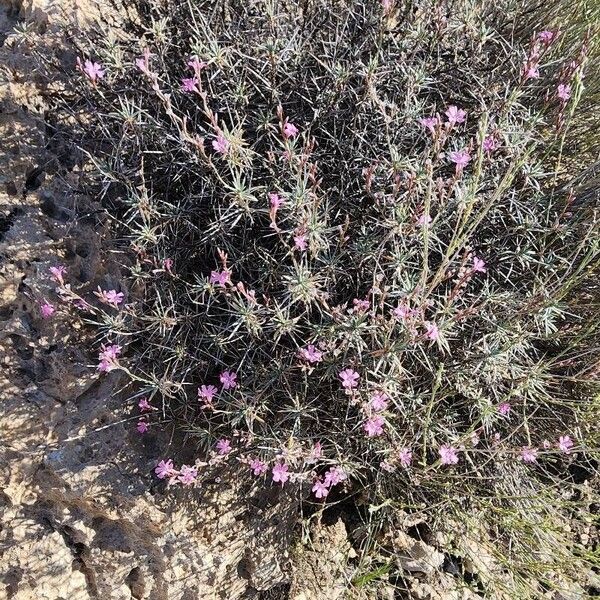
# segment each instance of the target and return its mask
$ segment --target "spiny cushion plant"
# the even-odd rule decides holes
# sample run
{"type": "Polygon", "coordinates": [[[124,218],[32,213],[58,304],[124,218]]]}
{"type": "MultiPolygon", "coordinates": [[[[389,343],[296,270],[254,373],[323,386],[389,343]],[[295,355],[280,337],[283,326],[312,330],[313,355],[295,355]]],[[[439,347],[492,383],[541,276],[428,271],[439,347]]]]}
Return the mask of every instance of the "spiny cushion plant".
{"type": "MultiPolygon", "coordinates": [[[[573,564],[586,565],[593,559],[564,527],[578,510],[588,519],[592,491],[573,476],[577,469],[593,477],[597,458],[598,376],[598,199],[593,168],[598,103],[597,48],[594,4],[551,2],[525,9],[517,2],[310,0],[299,2],[213,0],[175,3],[133,0],[117,34],[98,31],[81,51],[73,109],[86,113],[83,145],[97,168],[97,188],[133,261],[123,300],[104,290],[104,344],[100,353],[100,370],[125,369],[142,412],[138,431],[174,423],[196,447],[199,460],[243,463],[258,485],[302,485],[313,500],[328,502],[345,491],[363,490],[369,499],[424,510],[440,528],[446,520],[466,529],[476,516],[495,544],[496,561],[512,565],[513,575],[496,589],[524,598],[563,584],[573,564]],[[531,552],[544,552],[544,565],[531,566],[531,552]]],[[[178,464],[175,450],[158,465],[156,475],[176,485],[202,485],[202,466],[178,464]]]]}

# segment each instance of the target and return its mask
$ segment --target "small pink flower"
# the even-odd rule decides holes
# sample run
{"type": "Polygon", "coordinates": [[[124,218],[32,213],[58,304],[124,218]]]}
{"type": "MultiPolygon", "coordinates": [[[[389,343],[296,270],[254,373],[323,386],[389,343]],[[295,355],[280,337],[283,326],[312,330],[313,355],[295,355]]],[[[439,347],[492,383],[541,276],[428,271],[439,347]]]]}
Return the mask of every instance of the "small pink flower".
{"type": "Polygon", "coordinates": [[[124,294],[113,289],[111,290],[101,290],[98,286],[98,291],[93,293],[104,303],[111,305],[115,307],[122,303],[124,298],[124,294]]]}
{"type": "Polygon", "coordinates": [[[276,210],[280,208],[284,203],[284,200],[276,193],[273,192],[268,194],[270,205],[271,208],[276,210]]]}
{"type": "Polygon", "coordinates": [[[320,479],[313,484],[312,490],[315,494],[316,498],[321,499],[325,498],[329,492],[328,488],[327,488],[320,479]]]}
{"type": "Polygon", "coordinates": [[[386,393],[380,391],[374,393],[371,397],[370,402],[370,406],[372,410],[376,412],[380,412],[386,409],[388,405],[387,401],[388,397],[386,393]]]}
{"type": "Polygon", "coordinates": [[[212,141],[212,146],[215,151],[223,155],[227,154],[230,148],[230,144],[228,140],[220,133],[216,136],[216,139],[212,141]]]}
{"type": "Polygon", "coordinates": [[[145,412],[156,410],[159,410],[151,405],[146,397],[142,397],[138,402],[138,407],[140,411],[145,412]]]}
{"type": "Polygon", "coordinates": [[[553,43],[558,36],[559,32],[555,31],[546,30],[538,33],[537,37],[543,44],[549,45],[553,43]]]}
{"type": "Polygon", "coordinates": [[[526,447],[522,447],[520,454],[520,459],[525,463],[535,463],[537,460],[537,454],[538,452],[536,448],[526,447]]]}
{"type": "Polygon", "coordinates": [[[139,420],[136,427],[137,431],[141,434],[142,434],[146,433],[149,429],[149,425],[147,421],[143,420],[139,420]]]}
{"type": "Polygon", "coordinates": [[[526,64],[524,68],[524,77],[526,80],[531,79],[538,79],[540,76],[538,63],[533,64],[526,64]]]}
{"type": "Polygon", "coordinates": [[[448,154],[449,158],[451,162],[455,163],[457,171],[461,170],[468,165],[471,159],[470,153],[465,149],[458,151],[453,151],[448,154]]]}
{"type": "Polygon", "coordinates": [[[347,479],[347,475],[345,471],[340,466],[336,466],[331,468],[324,474],[324,486],[331,487],[337,485],[347,479]]]}
{"type": "Polygon", "coordinates": [[[300,251],[305,251],[307,248],[307,236],[304,234],[301,234],[294,236],[294,248],[300,251]]]}
{"type": "Polygon", "coordinates": [[[197,85],[199,80],[195,77],[191,78],[183,78],[181,81],[181,87],[182,91],[187,92],[194,92],[198,91],[197,85]]]}
{"type": "Polygon", "coordinates": [[[135,59],[135,63],[138,69],[148,76],[152,75],[149,69],[149,62],[151,55],[149,48],[145,48],[143,52],[143,56],[135,59]]]}
{"type": "Polygon", "coordinates": [[[220,374],[219,378],[221,383],[224,390],[234,389],[237,385],[237,374],[233,372],[229,371],[225,371],[220,374]]]}
{"type": "Polygon", "coordinates": [[[263,475],[269,469],[266,463],[258,459],[252,459],[249,464],[249,466],[255,476],[263,475]]]}
{"type": "Polygon", "coordinates": [[[440,119],[436,116],[434,117],[426,117],[419,119],[419,123],[426,128],[434,135],[436,128],[440,123],[440,119]]]}
{"type": "Polygon", "coordinates": [[[288,121],[289,122],[286,122],[283,128],[283,134],[286,139],[292,138],[296,136],[297,135],[299,131],[297,127],[292,123],[288,121]]]}
{"type": "Polygon", "coordinates": [[[207,63],[198,59],[198,57],[194,56],[187,62],[188,66],[192,68],[195,72],[196,78],[198,78],[202,69],[204,69],[207,65],[207,63]]]}
{"type": "Polygon", "coordinates": [[[355,311],[361,313],[363,313],[369,310],[370,306],[371,306],[369,301],[356,298],[354,299],[353,300],[353,306],[355,311]]]}
{"type": "Polygon", "coordinates": [[[453,105],[446,110],[445,115],[447,116],[448,122],[451,125],[463,123],[465,121],[467,114],[465,111],[453,105]]]}
{"type": "Polygon", "coordinates": [[[399,303],[397,307],[393,311],[392,313],[395,318],[402,321],[411,317],[414,316],[414,310],[410,308],[405,304],[399,303]]]}
{"type": "Polygon", "coordinates": [[[50,319],[55,312],[55,306],[48,302],[49,301],[44,301],[40,306],[40,311],[43,319],[50,319]]]}
{"type": "Polygon", "coordinates": [[[502,402],[504,403],[499,404],[497,409],[499,414],[502,416],[508,416],[510,413],[511,409],[511,405],[507,402],[502,402]]]}
{"type": "Polygon", "coordinates": [[[572,92],[570,84],[559,84],[557,88],[557,97],[565,103],[571,98],[572,92]]]}
{"type": "Polygon", "coordinates": [[[483,141],[482,146],[482,147],[485,152],[490,153],[494,151],[498,148],[498,144],[496,138],[492,136],[486,136],[483,141]]]}
{"type": "Polygon", "coordinates": [[[574,445],[573,441],[568,434],[564,436],[560,436],[558,442],[558,447],[563,453],[569,454],[574,445]]]}
{"type": "Polygon", "coordinates": [[[424,324],[426,330],[425,337],[431,341],[438,341],[440,338],[439,328],[435,322],[425,321],[424,324]]]}
{"type": "Polygon", "coordinates": [[[429,226],[432,222],[432,218],[430,215],[422,214],[418,217],[418,218],[416,222],[417,226],[421,227],[425,227],[429,226]]]}
{"type": "Polygon", "coordinates": [[[64,276],[66,275],[67,271],[66,267],[62,265],[52,266],[49,269],[53,280],[60,284],[64,284],[64,276]]]}
{"type": "Polygon", "coordinates": [[[322,449],[322,445],[318,440],[311,449],[310,453],[306,459],[307,464],[314,464],[321,458],[323,454],[322,449]]]}
{"type": "Polygon", "coordinates": [[[232,451],[232,449],[230,441],[226,438],[219,439],[216,445],[218,452],[221,455],[226,455],[232,451]]]}
{"type": "Polygon", "coordinates": [[[459,463],[459,458],[457,454],[457,450],[453,447],[449,445],[444,445],[440,447],[439,452],[441,464],[447,465],[451,465],[459,463]]]}
{"type": "Polygon", "coordinates": [[[221,271],[212,271],[210,277],[210,283],[217,285],[224,288],[227,284],[231,284],[231,271],[227,270],[221,271]]]}
{"type": "Polygon", "coordinates": [[[163,266],[166,271],[171,274],[172,274],[172,270],[174,262],[172,258],[165,258],[163,262],[163,266]]]}
{"type": "Polygon", "coordinates": [[[154,471],[158,478],[163,479],[174,476],[177,472],[174,467],[173,461],[170,459],[166,461],[161,460],[156,467],[154,471]]]}
{"type": "Polygon", "coordinates": [[[471,435],[470,439],[471,443],[472,446],[475,447],[479,444],[480,440],[480,439],[479,435],[475,432],[474,431],[471,435]]]}
{"type": "Polygon", "coordinates": [[[289,476],[288,469],[288,465],[282,462],[278,462],[273,466],[272,471],[272,478],[273,482],[278,483],[282,483],[282,485],[289,480],[289,476]]]}
{"type": "Polygon", "coordinates": [[[353,389],[357,387],[360,376],[357,372],[351,369],[345,369],[339,373],[339,377],[342,383],[342,387],[348,390],[353,389]]]}
{"type": "Polygon", "coordinates": [[[94,85],[98,80],[103,78],[105,74],[105,70],[103,68],[99,63],[88,60],[85,60],[83,68],[84,73],[94,85]]]}
{"type": "Polygon", "coordinates": [[[381,0],[383,10],[385,15],[389,14],[393,6],[393,1],[391,0],[381,0]]]}
{"type": "Polygon", "coordinates": [[[411,464],[412,460],[412,451],[408,448],[405,447],[400,450],[398,454],[398,458],[401,464],[404,468],[408,468],[411,464]]]}
{"type": "Polygon", "coordinates": [[[317,363],[322,361],[323,353],[316,348],[313,344],[309,344],[307,347],[299,350],[299,353],[302,358],[306,360],[310,363],[317,363]]]}
{"type": "Polygon", "coordinates": [[[198,388],[198,397],[203,400],[207,404],[211,405],[215,395],[217,394],[218,390],[214,385],[203,385],[198,388]]]}
{"type": "Polygon", "coordinates": [[[486,273],[487,269],[486,268],[486,263],[481,259],[475,256],[473,256],[473,266],[472,268],[474,273],[486,273]]]}
{"type": "Polygon", "coordinates": [[[382,435],[384,432],[383,427],[385,422],[383,418],[379,415],[375,415],[363,423],[363,428],[368,437],[374,437],[382,435]]]}
{"type": "Polygon", "coordinates": [[[197,468],[186,465],[182,465],[178,478],[180,482],[184,485],[191,485],[196,482],[198,476],[198,472],[197,468]]]}

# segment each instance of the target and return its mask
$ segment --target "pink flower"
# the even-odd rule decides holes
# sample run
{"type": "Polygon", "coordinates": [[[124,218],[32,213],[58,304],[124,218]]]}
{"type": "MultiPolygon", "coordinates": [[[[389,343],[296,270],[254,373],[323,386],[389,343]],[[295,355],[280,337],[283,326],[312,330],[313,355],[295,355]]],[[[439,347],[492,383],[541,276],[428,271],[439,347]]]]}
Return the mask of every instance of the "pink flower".
{"type": "Polygon", "coordinates": [[[499,404],[497,409],[499,414],[503,416],[508,416],[511,410],[511,406],[509,402],[504,402],[500,404],[499,404]]]}
{"type": "Polygon", "coordinates": [[[191,485],[196,482],[198,476],[198,472],[197,468],[188,466],[186,465],[182,465],[178,478],[180,482],[184,485],[191,485]]]}
{"type": "Polygon", "coordinates": [[[336,466],[331,468],[324,474],[324,486],[331,487],[337,485],[347,479],[347,475],[345,471],[340,466],[336,466]]]}
{"type": "Polygon", "coordinates": [[[187,92],[194,92],[198,91],[197,85],[199,80],[195,77],[192,78],[183,78],[181,87],[182,91],[187,92]]]}
{"type": "Polygon", "coordinates": [[[85,60],[83,68],[84,73],[94,85],[98,80],[103,78],[105,74],[105,70],[103,68],[100,63],[89,61],[91,60],[85,60]]]}
{"type": "Polygon", "coordinates": [[[436,128],[440,122],[439,118],[436,116],[434,117],[426,117],[419,119],[419,123],[424,127],[428,129],[434,135],[436,128]]]}
{"type": "Polygon", "coordinates": [[[234,389],[237,385],[237,374],[233,372],[229,371],[225,371],[220,374],[219,378],[221,383],[224,390],[234,389]]]}
{"type": "Polygon", "coordinates": [[[315,494],[316,498],[321,499],[325,498],[328,494],[329,492],[328,488],[324,485],[320,479],[313,484],[312,490],[315,494]]]}
{"type": "Polygon", "coordinates": [[[266,463],[258,459],[252,459],[249,466],[255,476],[258,476],[263,474],[267,471],[268,467],[266,463]]]}
{"type": "Polygon", "coordinates": [[[137,431],[141,434],[142,434],[146,433],[149,429],[149,425],[147,421],[143,420],[139,420],[136,427],[137,431]]]}
{"type": "Polygon", "coordinates": [[[135,63],[138,69],[148,76],[152,75],[149,68],[149,60],[152,55],[151,54],[149,49],[145,47],[142,57],[135,59],[135,63]]]}
{"type": "Polygon", "coordinates": [[[473,272],[485,273],[487,271],[486,267],[486,263],[481,259],[475,256],[473,256],[473,272]]]}
{"type": "Polygon", "coordinates": [[[273,482],[277,483],[281,483],[283,484],[288,481],[289,477],[288,469],[288,465],[281,462],[277,462],[272,469],[272,478],[273,482]]]}
{"type": "Polygon", "coordinates": [[[159,410],[151,405],[146,397],[141,397],[138,403],[138,407],[142,412],[146,412],[155,410],[159,410]]]}
{"type": "Polygon", "coordinates": [[[421,214],[418,218],[416,222],[417,226],[421,227],[425,227],[430,225],[432,223],[432,219],[431,215],[421,214]]]}
{"type": "Polygon", "coordinates": [[[309,344],[306,348],[300,349],[299,352],[300,356],[306,360],[311,363],[317,363],[322,361],[322,356],[323,356],[322,352],[317,349],[313,344],[309,344]]]}
{"type": "Polygon", "coordinates": [[[413,316],[415,311],[411,309],[405,304],[399,303],[397,307],[393,311],[393,315],[396,319],[400,320],[404,320],[413,316]]]}
{"type": "Polygon", "coordinates": [[[566,103],[571,97],[572,92],[570,84],[559,84],[557,88],[557,97],[561,100],[566,103]]]}
{"type": "Polygon", "coordinates": [[[357,372],[351,369],[345,369],[339,373],[339,377],[342,383],[342,385],[345,389],[350,390],[357,387],[360,376],[357,372]]]}
{"type": "Polygon", "coordinates": [[[173,461],[170,459],[166,461],[162,460],[158,463],[155,469],[155,473],[159,479],[164,479],[167,477],[171,477],[177,473],[174,467],[173,461]]]}
{"type": "Polygon", "coordinates": [[[449,445],[444,445],[440,447],[439,452],[441,464],[446,465],[451,465],[459,463],[459,458],[457,454],[457,450],[453,447],[449,445]]]}
{"type": "Polygon", "coordinates": [[[117,359],[121,351],[121,346],[115,345],[107,345],[109,346],[102,345],[98,356],[99,363],[97,369],[102,372],[109,372],[118,366],[117,359]]]}
{"type": "Polygon", "coordinates": [[[276,193],[273,192],[268,194],[268,196],[270,203],[270,207],[276,210],[280,208],[284,203],[284,200],[276,193]]]}
{"type": "Polygon", "coordinates": [[[370,306],[371,306],[369,301],[355,298],[354,300],[353,298],[353,305],[356,312],[360,312],[363,313],[369,310],[370,306]]]}
{"type": "Polygon", "coordinates": [[[212,141],[212,146],[215,151],[225,156],[229,151],[230,145],[229,141],[220,133],[219,133],[215,140],[212,141]]]}
{"type": "Polygon", "coordinates": [[[295,137],[298,133],[298,129],[294,124],[290,122],[286,122],[283,128],[283,133],[284,137],[288,139],[291,138],[295,137]]]}
{"type": "Polygon", "coordinates": [[[401,465],[405,468],[407,468],[411,465],[412,459],[412,451],[408,448],[402,448],[397,455],[401,465]]]}
{"type": "Polygon", "coordinates": [[[54,314],[55,310],[55,306],[48,302],[49,301],[44,301],[40,306],[40,311],[43,319],[49,319],[54,314]]]}
{"type": "Polygon", "coordinates": [[[426,330],[425,337],[431,341],[438,341],[440,337],[439,329],[436,323],[429,321],[425,321],[424,324],[426,330]]]}
{"type": "Polygon", "coordinates": [[[216,445],[219,454],[224,455],[226,455],[232,451],[232,449],[230,441],[226,438],[219,439],[216,445]]]}
{"type": "Polygon", "coordinates": [[[380,415],[375,415],[363,423],[363,428],[368,437],[374,437],[379,436],[383,434],[384,419],[380,415]]]}
{"type": "Polygon", "coordinates": [[[294,248],[300,251],[305,251],[307,248],[307,236],[304,234],[301,234],[294,236],[294,248]]]}
{"type": "Polygon", "coordinates": [[[111,290],[102,290],[98,286],[98,291],[94,293],[102,302],[116,307],[121,304],[124,298],[124,294],[113,289],[111,290]]]}
{"type": "Polygon", "coordinates": [[[163,266],[166,271],[172,274],[172,270],[174,262],[172,258],[165,258],[163,262],[163,266]]]}
{"type": "Polygon", "coordinates": [[[445,115],[447,116],[448,122],[452,125],[462,123],[465,121],[467,114],[464,110],[460,109],[453,105],[446,110],[445,115]]]}
{"type": "Polygon", "coordinates": [[[545,30],[546,31],[539,32],[537,36],[538,40],[547,45],[552,44],[558,36],[559,32],[555,31],[545,30]]]}
{"type": "Polygon", "coordinates": [[[231,271],[227,270],[221,271],[212,271],[210,277],[210,283],[223,287],[231,283],[231,271]]]}
{"type": "Polygon", "coordinates": [[[211,404],[215,395],[217,394],[218,390],[215,386],[211,385],[203,385],[198,388],[198,397],[202,399],[206,404],[211,404]]]}
{"type": "Polygon", "coordinates": [[[493,136],[486,136],[483,141],[482,146],[483,150],[486,152],[490,153],[496,150],[498,146],[497,141],[493,136]]]}
{"type": "Polygon", "coordinates": [[[66,275],[67,271],[66,267],[62,265],[52,266],[49,268],[50,274],[51,272],[52,279],[58,283],[63,284],[64,282],[64,275],[66,275]]]}
{"type": "Polygon", "coordinates": [[[569,454],[574,445],[573,441],[568,434],[564,436],[559,436],[558,447],[563,453],[569,454]]]}
{"type": "Polygon", "coordinates": [[[526,447],[522,447],[520,454],[520,459],[525,463],[533,463],[537,461],[537,454],[538,452],[536,448],[526,447]]]}
{"type": "Polygon", "coordinates": [[[531,79],[536,79],[540,77],[539,68],[538,63],[531,64],[527,63],[524,68],[524,77],[526,80],[531,79]]]}
{"type": "Polygon", "coordinates": [[[387,393],[379,391],[374,393],[371,397],[370,402],[370,406],[373,411],[378,412],[385,410],[389,404],[387,402],[388,398],[387,393]]]}
{"type": "Polygon", "coordinates": [[[465,149],[458,151],[453,151],[448,154],[449,158],[451,162],[455,163],[457,171],[461,170],[468,165],[471,159],[471,156],[467,150],[465,149]]]}
{"type": "Polygon", "coordinates": [[[189,60],[187,64],[193,69],[197,78],[199,77],[200,71],[206,67],[207,63],[198,59],[198,57],[194,56],[189,60]]]}

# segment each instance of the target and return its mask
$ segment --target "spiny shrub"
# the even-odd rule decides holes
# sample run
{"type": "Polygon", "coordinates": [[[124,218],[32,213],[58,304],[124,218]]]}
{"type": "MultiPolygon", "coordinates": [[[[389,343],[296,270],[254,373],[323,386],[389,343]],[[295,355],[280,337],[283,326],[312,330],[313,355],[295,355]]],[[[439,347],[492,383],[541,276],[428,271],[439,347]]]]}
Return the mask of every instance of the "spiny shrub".
{"type": "MultiPolygon", "coordinates": [[[[593,111],[598,109],[597,40],[592,24],[599,13],[593,4],[494,2],[311,0],[296,2],[218,0],[168,3],[155,0],[133,0],[118,31],[98,31],[82,49],[72,110],[86,113],[83,144],[97,168],[97,188],[132,260],[123,298],[102,290],[104,342],[99,370],[126,369],[141,410],[139,432],[173,422],[196,446],[199,459],[245,463],[259,485],[302,485],[313,500],[328,502],[347,491],[363,491],[369,499],[425,512],[435,528],[451,522],[459,535],[486,530],[499,571],[510,563],[512,576],[495,578],[495,591],[522,599],[578,580],[593,558],[566,526],[574,516],[588,520],[593,493],[582,481],[594,477],[598,454],[598,198],[593,149],[598,137],[593,111]]],[[[176,448],[159,463],[155,474],[175,485],[201,485],[202,464],[177,466],[176,448]]]]}

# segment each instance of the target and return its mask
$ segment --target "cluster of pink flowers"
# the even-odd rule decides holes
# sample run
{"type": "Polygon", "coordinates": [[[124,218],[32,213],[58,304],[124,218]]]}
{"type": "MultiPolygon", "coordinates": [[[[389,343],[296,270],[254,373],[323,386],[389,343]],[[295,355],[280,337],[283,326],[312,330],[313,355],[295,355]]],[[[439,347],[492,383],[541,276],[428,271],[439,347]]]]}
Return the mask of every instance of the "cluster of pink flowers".
{"type": "Polygon", "coordinates": [[[100,372],[110,372],[118,366],[117,358],[121,353],[122,347],[116,344],[108,345],[103,344],[99,353],[98,360],[99,362],[97,368],[100,372]]]}
{"type": "Polygon", "coordinates": [[[347,474],[341,467],[336,466],[331,468],[324,474],[323,478],[319,477],[313,484],[312,491],[319,500],[327,497],[331,488],[341,483],[347,479],[347,474]]]}
{"type": "MultiPolygon", "coordinates": [[[[218,388],[213,385],[204,385],[199,386],[197,391],[198,397],[203,403],[203,408],[208,409],[213,407],[213,402],[218,393],[218,388]]],[[[234,389],[238,386],[237,379],[237,373],[227,370],[220,373],[219,378],[222,390],[225,391],[234,389]]]]}
{"type": "Polygon", "coordinates": [[[169,479],[169,484],[171,485],[179,483],[185,486],[190,486],[197,482],[198,476],[198,467],[183,464],[180,469],[176,469],[172,459],[167,460],[161,460],[155,468],[155,474],[160,479],[169,479]]]}
{"type": "Polygon", "coordinates": [[[322,362],[323,354],[314,344],[310,344],[305,347],[299,350],[299,354],[301,358],[312,364],[322,362]]]}
{"type": "Polygon", "coordinates": [[[543,54],[554,42],[558,36],[558,32],[555,32],[546,30],[538,33],[530,49],[522,68],[522,76],[524,80],[539,78],[540,74],[539,70],[541,58],[543,54]]]}

